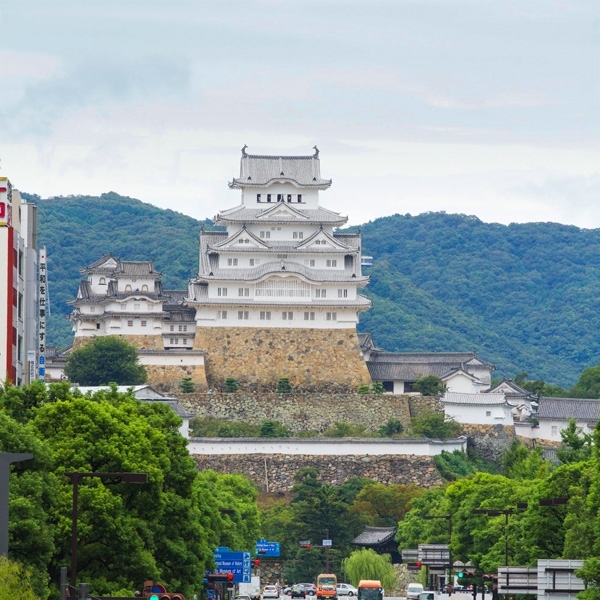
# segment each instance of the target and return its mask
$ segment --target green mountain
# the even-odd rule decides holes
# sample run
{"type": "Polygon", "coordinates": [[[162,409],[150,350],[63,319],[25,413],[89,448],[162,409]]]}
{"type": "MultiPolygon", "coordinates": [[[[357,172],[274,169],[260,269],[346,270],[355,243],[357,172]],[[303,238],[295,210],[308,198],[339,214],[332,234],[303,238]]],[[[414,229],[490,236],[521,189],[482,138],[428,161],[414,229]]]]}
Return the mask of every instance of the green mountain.
{"type": "MultiPolygon", "coordinates": [[[[361,315],[360,331],[371,331],[378,345],[393,351],[477,351],[481,357],[497,365],[497,374],[511,376],[523,371],[554,384],[566,386],[573,384],[583,369],[600,363],[600,230],[589,230],[552,223],[537,223],[502,225],[484,223],[472,216],[428,213],[417,216],[395,215],[370,222],[362,226],[363,254],[374,256],[374,266],[365,270],[373,278],[365,293],[373,300],[373,309],[361,315]]],[[[80,276],[79,270],[108,252],[127,260],[154,260],[166,289],[185,288],[187,278],[197,273],[199,227],[213,227],[209,220],[201,222],[170,210],[164,210],[112,192],[99,197],[79,196],[41,200],[38,196],[22,194],[39,205],[39,244],[47,246],[52,314],[49,321],[49,341],[61,347],[72,341],[66,301],[75,297],[80,276]]]]}

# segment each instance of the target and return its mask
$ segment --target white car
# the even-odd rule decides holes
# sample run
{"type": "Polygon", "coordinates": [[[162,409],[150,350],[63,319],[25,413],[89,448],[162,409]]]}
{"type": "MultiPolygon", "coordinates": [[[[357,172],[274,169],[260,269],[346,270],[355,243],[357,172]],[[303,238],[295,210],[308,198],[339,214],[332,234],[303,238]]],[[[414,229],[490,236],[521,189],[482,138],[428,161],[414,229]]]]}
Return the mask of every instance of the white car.
{"type": "Polygon", "coordinates": [[[262,593],[262,597],[263,599],[270,598],[274,598],[278,599],[279,597],[279,592],[276,586],[272,585],[268,585],[270,586],[265,586],[262,593]]]}
{"type": "Polygon", "coordinates": [[[418,583],[410,583],[406,590],[406,594],[407,600],[419,600],[420,595],[423,591],[423,585],[418,583]]]}
{"type": "Polygon", "coordinates": [[[337,596],[357,596],[358,589],[353,586],[349,584],[343,583],[337,583],[337,596]]]}

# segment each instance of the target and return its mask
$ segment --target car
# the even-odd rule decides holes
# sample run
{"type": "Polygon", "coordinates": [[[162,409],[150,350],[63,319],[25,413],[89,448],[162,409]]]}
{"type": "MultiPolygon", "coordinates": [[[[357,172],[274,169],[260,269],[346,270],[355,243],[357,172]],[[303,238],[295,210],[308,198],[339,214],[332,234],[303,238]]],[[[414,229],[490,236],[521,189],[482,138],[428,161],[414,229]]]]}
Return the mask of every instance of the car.
{"type": "Polygon", "coordinates": [[[322,585],[317,591],[317,600],[337,600],[337,594],[335,586],[331,585],[322,585]]]}
{"type": "Polygon", "coordinates": [[[420,596],[424,589],[422,584],[416,583],[410,583],[406,590],[406,596],[407,600],[419,600],[420,596]]]}
{"type": "Polygon", "coordinates": [[[296,585],[292,586],[290,594],[291,598],[306,598],[306,590],[304,586],[300,585],[296,585]]]}
{"type": "Polygon", "coordinates": [[[311,596],[315,596],[317,592],[317,589],[315,585],[311,583],[301,583],[297,585],[300,585],[304,587],[307,594],[311,596]]]}
{"type": "Polygon", "coordinates": [[[234,600],[251,600],[250,596],[246,595],[237,595],[239,596],[235,596],[234,600]]]}
{"type": "Polygon", "coordinates": [[[358,591],[355,587],[349,584],[343,583],[337,583],[337,596],[356,596],[358,591]]]}
{"type": "Polygon", "coordinates": [[[272,585],[268,585],[263,589],[262,596],[263,599],[270,598],[279,598],[279,592],[276,586],[272,585]]]}

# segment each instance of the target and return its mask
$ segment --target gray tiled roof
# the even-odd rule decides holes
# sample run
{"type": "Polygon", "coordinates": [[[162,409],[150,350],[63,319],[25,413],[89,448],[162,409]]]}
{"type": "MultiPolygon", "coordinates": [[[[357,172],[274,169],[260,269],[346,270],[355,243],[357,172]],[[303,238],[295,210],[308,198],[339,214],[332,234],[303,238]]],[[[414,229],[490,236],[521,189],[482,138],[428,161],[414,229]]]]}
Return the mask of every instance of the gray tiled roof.
{"type": "Polygon", "coordinates": [[[372,337],[372,333],[358,333],[358,337],[361,348],[364,351],[377,351],[377,350],[381,351],[381,349],[376,346],[372,337]]]}
{"type": "Polygon", "coordinates": [[[98,273],[111,272],[114,270],[114,266],[111,264],[107,265],[106,263],[112,263],[113,261],[117,264],[119,260],[111,254],[113,253],[109,253],[104,255],[99,259],[88,266],[80,270],[80,274],[91,273],[98,273]]]}
{"type": "Polygon", "coordinates": [[[239,188],[257,186],[264,186],[274,181],[292,181],[301,186],[314,187],[325,189],[331,185],[331,180],[322,179],[320,172],[320,161],[317,154],[306,156],[287,156],[253,155],[247,154],[244,149],[241,160],[239,178],[235,178],[228,185],[233,188],[239,188]]]}
{"type": "Polygon", "coordinates": [[[162,274],[156,271],[154,265],[153,261],[123,261],[119,260],[117,268],[113,272],[113,277],[128,277],[132,276],[160,278],[162,274]]]}
{"type": "Polygon", "coordinates": [[[588,399],[560,398],[540,397],[537,413],[532,416],[538,419],[561,420],[569,420],[573,418],[578,421],[586,421],[597,422],[600,417],[600,400],[588,399]]]}
{"type": "Polygon", "coordinates": [[[372,357],[366,362],[371,378],[375,381],[395,381],[414,382],[423,377],[433,375],[440,378],[449,372],[450,365],[443,363],[430,363],[426,362],[418,363],[377,362],[373,361],[372,357]]]}
{"type": "Polygon", "coordinates": [[[360,534],[350,542],[351,544],[367,546],[375,546],[384,544],[394,539],[397,531],[397,527],[374,527],[366,526],[363,532],[360,534]]]}
{"type": "Polygon", "coordinates": [[[297,209],[305,218],[297,216],[281,216],[273,215],[260,219],[259,216],[266,211],[262,208],[256,209],[241,205],[220,213],[213,219],[216,225],[229,223],[305,223],[339,225],[346,223],[348,218],[332,211],[320,207],[316,209],[297,209]]]}
{"type": "Polygon", "coordinates": [[[447,352],[430,353],[422,352],[378,352],[371,360],[375,362],[392,362],[401,364],[406,363],[442,363],[448,365],[453,365],[457,367],[477,356],[474,352],[459,352],[455,353],[447,352]]]}
{"type": "Polygon", "coordinates": [[[142,403],[163,404],[168,405],[179,417],[184,418],[191,418],[195,417],[195,414],[189,412],[184,409],[176,399],[170,399],[166,400],[158,399],[142,399],[141,401],[142,403]]]}
{"type": "Polygon", "coordinates": [[[274,275],[283,273],[300,275],[309,281],[317,283],[326,282],[367,283],[370,277],[359,275],[353,278],[354,271],[338,269],[321,269],[311,268],[289,260],[273,260],[254,267],[245,269],[233,268],[213,268],[211,277],[207,271],[198,275],[198,280],[207,281],[257,281],[270,275],[274,275]]]}
{"type": "Polygon", "coordinates": [[[506,400],[504,394],[493,394],[471,393],[466,393],[446,392],[442,399],[443,402],[447,404],[487,405],[493,405],[506,404],[506,400]]]}
{"type": "Polygon", "coordinates": [[[501,388],[505,387],[511,390],[510,392],[504,392],[507,398],[532,398],[536,396],[520,386],[510,379],[503,379],[501,382],[487,390],[483,393],[493,393],[497,390],[501,388]]]}

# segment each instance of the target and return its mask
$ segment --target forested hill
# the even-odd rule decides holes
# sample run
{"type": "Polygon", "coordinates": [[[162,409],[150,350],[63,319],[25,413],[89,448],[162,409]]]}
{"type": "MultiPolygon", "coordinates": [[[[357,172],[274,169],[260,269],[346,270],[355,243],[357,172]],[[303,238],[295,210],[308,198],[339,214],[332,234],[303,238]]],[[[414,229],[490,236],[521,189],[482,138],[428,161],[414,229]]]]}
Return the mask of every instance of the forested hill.
{"type": "MultiPolygon", "coordinates": [[[[585,230],[553,223],[536,223],[504,225],[484,223],[474,217],[429,212],[415,217],[396,215],[375,220],[362,226],[363,253],[374,257],[374,266],[365,270],[373,279],[365,291],[373,300],[373,309],[361,315],[360,331],[371,331],[377,344],[391,351],[474,351],[498,367],[497,375],[511,376],[526,370],[531,377],[567,387],[575,382],[583,369],[600,363],[600,230],[585,230]]],[[[23,194],[39,204],[39,244],[47,246],[51,295],[50,342],[60,346],[72,342],[66,301],[75,297],[81,269],[109,251],[126,260],[154,260],[166,289],[185,288],[187,278],[196,274],[198,261],[198,235],[202,224],[210,228],[211,224],[112,193],[96,197],[40,198],[23,194]]]]}

